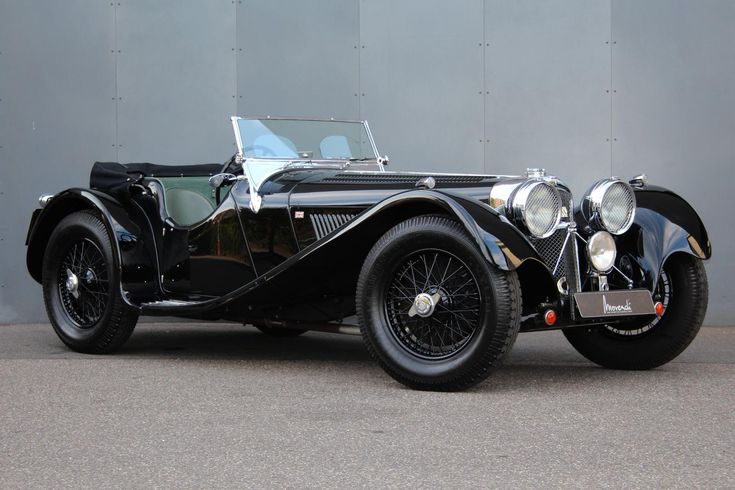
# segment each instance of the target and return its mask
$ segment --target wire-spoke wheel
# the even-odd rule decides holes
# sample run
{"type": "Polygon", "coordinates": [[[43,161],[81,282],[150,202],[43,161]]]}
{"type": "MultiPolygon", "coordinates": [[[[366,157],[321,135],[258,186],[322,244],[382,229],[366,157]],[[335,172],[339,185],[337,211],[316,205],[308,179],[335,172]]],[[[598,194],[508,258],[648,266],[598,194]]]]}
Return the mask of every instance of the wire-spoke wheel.
{"type": "Polygon", "coordinates": [[[643,370],[658,367],[672,360],[684,351],[698,333],[706,312],[708,297],[708,284],[703,264],[700,259],[686,254],[677,254],[667,259],[653,294],[655,301],[661,301],[665,307],[663,315],[655,319],[634,320],[626,324],[601,326],[592,328],[583,327],[564,329],[564,334],[575,349],[589,360],[602,366],[615,369],[643,370]]]}
{"type": "Polygon", "coordinates": [[[100,353],[110,352],[121,346],[128,338],[135,326],[138,316],[136,311],[128,307],[121,298],[119,273],[116,267],[111,240],[104,224],[99,217],[89,211],[79,211],[66,216],[57,226],[50,238],[44,255],[43,272],[43,282],[44,300],[49,318],[56,333],[66,345],[79,352],[100,353]]]}
{"type": "Polygon", "coordinates": [[[515,273],[501,271],[488,262],[462,226],[454,220],[440,216],[420,216],[403,222],[391,229],[375,244],[365,261],[358,281],[357,296],[357,310],[363,336],[369,350],[386,372],[400,382],[412,388],[432,390],[459,390],[480,382],[499,366],[515,340],[520,324],[521,299],[519,282],[515,273]]]}
{"type": "Polygon", "coordinates": [[[64,310],[77,327],[84,329],[92,327],[101,319],[109,299],[108,289],[109,281],[104,257],[98,246],[91,239],[85,238],[70,245],[59,267],[57,285],[64,310]]]}
{"type": "Polygon", "coordinates": [[[440,359],[454,355],[466,345],[480,326],[482,306],[480,290],[477,281],[471,271],[461,259],[446,251],[435,249],[424,249],[409,255],[394,275],[386,293],[386,315],[391,331],[402,346],[415,355],[429,359],[440,359]],[[425,304],[425,312],[418,310],[425,304]]]}
{"type": "MultiPolygon", "coordinates": [[[[632,339],[645,335],[652,331],[660,323],[663,317],[655,316],[651,321],[635,321],[625,324],[604,325],[605,333],[613,338],[632,339]]],[[[653,301],[661,302],[665,310],[668,309],[672,295],[672,282],[666,270],[662,270],[660,274],[657,285],[652,294],[653,301]]]]}

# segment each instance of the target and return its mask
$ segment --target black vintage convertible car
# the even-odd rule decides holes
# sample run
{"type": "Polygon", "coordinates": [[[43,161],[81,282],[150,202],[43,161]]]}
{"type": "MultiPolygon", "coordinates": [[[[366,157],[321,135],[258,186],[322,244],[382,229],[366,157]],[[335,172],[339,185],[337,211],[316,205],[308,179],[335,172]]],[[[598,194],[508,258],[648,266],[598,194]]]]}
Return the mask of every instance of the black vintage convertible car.
{"type": "Polygon", "coordinates": [[[579,353],[602,366],[620,369],[646,369],[660,366],[678,356],[696,336],[706,312],[708,289],[702,261],[712,254],[704,224],[689,204],[673,192],[648,184],[645,174],[628,181],[608,177],[593,184],[575,207],[569,187],[541,169],[530,169],[520,176],[389,172],[377,150],[366,121],[232,117],[238,153],[224,164],[181,166],[95,162],[88,189],[74,188],[40,198],[40,208],[33,212],[27,239],[27,266],[32,277],[42,285],[47,312],[56,333],[73,350],[92,353],[112,352],[122,346],[133,330],[139,315],[168,315],[205,320],[231,320],[255,326],[267,334],[286,337],[312,330],[361,334],[374,359],[396,380],[416,389],[459,390],[479,382],[503,361],[519,331],[561,329],[579,353]]]}

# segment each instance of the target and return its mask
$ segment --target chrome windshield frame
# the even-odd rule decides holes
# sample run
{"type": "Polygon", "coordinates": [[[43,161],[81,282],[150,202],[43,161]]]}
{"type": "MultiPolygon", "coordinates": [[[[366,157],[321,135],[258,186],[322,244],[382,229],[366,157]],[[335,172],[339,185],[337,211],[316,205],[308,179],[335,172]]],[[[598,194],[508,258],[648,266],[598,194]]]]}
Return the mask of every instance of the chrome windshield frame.
{"type": "Polygon", "coordinates": [[[257,213],[262,203],[262,197],[259,192],[260,187],[270,177],[291,167],[296,168],[316,168],[337,169],[350,172],[350,166],[355,163],[348,160],[336,159],[299,159],[276,157],[244,157],[244,144],[238,123],[241,120],[285,120],[331,122],[357,123],[362,124],[365,130],[372,150],[375,157],[375,163],[378,167],[378,172],[385,172],[385,166],[379,153],[367,121],[329,118],[292,117],[256,116],[231,116],[231,123],[235,134],[237,150],[237,159],[241,165],[249,186],[251,198],[250,206],[253,211],[257,213]],[[271,172],[266,172],[262,178],[256,179],[250,162],[254,164],[261,163],[275,164],[271,172]]]}

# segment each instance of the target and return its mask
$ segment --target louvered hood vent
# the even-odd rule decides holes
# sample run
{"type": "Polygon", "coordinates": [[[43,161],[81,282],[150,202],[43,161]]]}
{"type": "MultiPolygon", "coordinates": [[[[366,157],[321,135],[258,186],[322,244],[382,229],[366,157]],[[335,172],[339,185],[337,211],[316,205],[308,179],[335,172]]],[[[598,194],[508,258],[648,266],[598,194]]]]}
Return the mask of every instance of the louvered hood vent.
{"type": "MultiPolygon", "coordinates": [[[[354,174],[344,173],[328,177],[322,180],[326,182],[352,184],[395,184],[408,183],[413,184],[423,177],[421,174],[413,174],[409,175],[405,174],[354,174]]],[[[456,184],[478,184],[492,180],[486,176],[473,175],[432,175],[437,184],[443,184],[447,185],[456,184]]],[[[429,176],[429,173],[424,176],[429,176]]]]}
{"type": "Polygon", "coordinates": [[[358,214],[345,213],[315,212],[309,213],[309,216],[317,238],[318,239],[322,238],[336,229],[347,223],[355,218],[358,214]]]}

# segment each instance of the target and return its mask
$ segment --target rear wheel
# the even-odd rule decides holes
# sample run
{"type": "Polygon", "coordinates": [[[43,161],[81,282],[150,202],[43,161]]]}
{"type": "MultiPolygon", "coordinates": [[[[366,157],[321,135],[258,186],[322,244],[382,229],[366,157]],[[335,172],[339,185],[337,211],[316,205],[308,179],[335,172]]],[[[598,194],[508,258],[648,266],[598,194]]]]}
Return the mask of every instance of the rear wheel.
{"type": "Polygon", "coordinates": [[[655,368],[671,361],[684,351],[698,333],[706,312],[708,296],[708,284],[702,261],[689,255],[674,255],[665,264],[654,294],[654,299],[663,303],[665,307],[663,315],[652,320],[619,325],[608,325],[592,328],[573,328],[563,330],[565,336],[577,351],[591,361],[605,367],[619,369],[641,370],[655,368]]]}
{"type": "Polygon", "coordinates": [[[58,225],[51,235],[43,259],[43,283],[44,300],[48,316],[56,333],[65,344],[74,350],[87,353],[106,353],[116,350],[128,339],[137,322],[137,312],[127,306],[121,298],[119,273],[115,265],[111,241],[104,223],[90,211],[79,211],[66,216],[58,225]]]}
{"type": "Polygon", "coordinates": [[[416,389],[446,391],[463,389],[484,380],[502,361],[514,342],[519,328],[521,301],[519,282],[515,273],[500,271],[490,265],[461,225],[448,218],[436,216],[420,216],[401,223],[390,230],[377,242],[366,259],[358,281],[357,296],[357,310],[363,337],[369,351],[387,373],[403,384],[416,389]]]}

